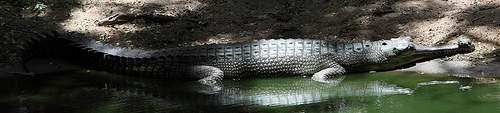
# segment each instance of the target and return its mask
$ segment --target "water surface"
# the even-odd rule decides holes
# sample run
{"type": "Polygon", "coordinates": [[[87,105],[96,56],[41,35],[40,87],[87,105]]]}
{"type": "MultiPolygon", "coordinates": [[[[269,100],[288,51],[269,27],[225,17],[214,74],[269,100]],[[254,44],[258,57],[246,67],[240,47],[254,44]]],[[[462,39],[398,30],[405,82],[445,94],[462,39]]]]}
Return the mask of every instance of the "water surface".
{"type": "Polygon", "coordinates": [[[321,111],[334,112],[485,112],[500,112],[500,85],[492,78],[475,79],[442,75],[436,75],[396,72],[387,72],[352,74],[333,79],[341,82],[337,84],[331,84],[316,82],[307,77],[276,78],[270,79],[224,80],[214,85],[205,85],[195,82],[155,80],[130,77],[95,71],[82,70],[57,73],[45,75],[4,77],[0,79],[0,109],[9,112],[202,112],[216,111],[221,112],[317,112],[321,111]]]}

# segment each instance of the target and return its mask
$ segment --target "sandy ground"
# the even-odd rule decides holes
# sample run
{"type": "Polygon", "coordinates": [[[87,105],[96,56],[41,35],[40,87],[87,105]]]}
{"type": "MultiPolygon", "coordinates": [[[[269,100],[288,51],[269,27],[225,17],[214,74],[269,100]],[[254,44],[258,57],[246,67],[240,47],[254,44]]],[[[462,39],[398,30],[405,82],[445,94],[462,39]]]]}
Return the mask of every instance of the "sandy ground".
{"type": "MultiPolygon", "coordinates": [[[[415,43],[428,46],[434,46],[452,44],[460,37],[471,38],[477,47],[474,52],[436,60],[431,66],[444,67],[443,62],[460,63],[466,62],[468,68],[456,68],[446,73],[459,72],[463,69],[477,68],[482,70],[481,66],[498,66],[498,49],[500,42],[500,1],[496,0],[40,0],[39,5],[38,10],[33,11],[34,7],[23,8],[22,1],[30,0],[9,0],[0,2],[0,66],[10,65],[19,61],[21,45],[35,35],[29,32],[39,33],[54,30],[61,32],[69,32],[82,35],[100,42],[107,43],[121,47],[139,49],[157,49],[214,43],[222,43],[276,38],[307,38],[351,42],[386,39],[403,36],[409,36],[413,38],[415,43]],[[110,26],[97,26],[96,21],[117,13],[154,13],[200,20],[198,23],[186,21],[154,22],[139,20],[123,24],[110,26]]],[[[494,75],[497,71],[485,72],[494,75]]]]}

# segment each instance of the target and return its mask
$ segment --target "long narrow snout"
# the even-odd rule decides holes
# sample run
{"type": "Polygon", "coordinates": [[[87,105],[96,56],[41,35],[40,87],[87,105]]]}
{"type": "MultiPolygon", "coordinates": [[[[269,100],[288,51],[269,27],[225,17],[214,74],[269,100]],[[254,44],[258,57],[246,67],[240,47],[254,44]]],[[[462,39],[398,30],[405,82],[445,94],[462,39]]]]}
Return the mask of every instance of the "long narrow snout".
{"type": "Polygon", "coordinates": [[[433,47],[426,46],[414,45],[415,49],[416,50],[415,55],[422,55],[419,57],[430,58],[439,57],[452,55],[457,54],[466,53],[474,51],[475,48],[473,43],[472,43],[470,39],[464,38],[460,38],[457,43],[456,45],[452,45],[436,46],[431,46],[433,47]]]}

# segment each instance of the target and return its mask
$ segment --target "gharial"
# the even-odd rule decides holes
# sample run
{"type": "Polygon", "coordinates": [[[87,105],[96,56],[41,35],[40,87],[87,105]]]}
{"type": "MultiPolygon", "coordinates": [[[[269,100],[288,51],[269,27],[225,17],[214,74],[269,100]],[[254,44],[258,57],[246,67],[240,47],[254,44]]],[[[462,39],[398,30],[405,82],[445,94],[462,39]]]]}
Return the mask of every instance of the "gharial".
{"type": "Polygon", "coordinates": [[[106,44],[100,43],[75,35],[61,35],[56,32],[52,34],[46,34],[42,38],[33,40],[24,45],[23,56],[24,62],[32,58],[49,55],[65,55],[83,61],[91,67],[96,69],[119,74],[149,77],[159,79],[174,79],[197,80],[205,84],[211,84],[225,78],[263,78],[312,75],[312,79],[318,81],[325,81],[330,77],[347,73],[363,72],[395,69],[414,64],[419,61],[474,51],[474,45],[469,39],[460,38],[456,45],[448,45],[431,47],[415,45],[410,37],[395,38],[388,40],[368,41],[356,43],[343,43],[331,41],[310,39],[275,39],[223,44],[213,44],[155,50],[137,50],[121,48],[106,44]]]}

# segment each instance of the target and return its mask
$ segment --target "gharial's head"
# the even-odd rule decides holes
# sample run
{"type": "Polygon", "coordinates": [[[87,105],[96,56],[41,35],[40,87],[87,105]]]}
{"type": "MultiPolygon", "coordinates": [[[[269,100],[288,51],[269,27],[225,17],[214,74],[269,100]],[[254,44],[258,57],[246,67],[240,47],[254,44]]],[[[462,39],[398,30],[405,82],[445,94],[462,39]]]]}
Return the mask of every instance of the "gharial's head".
{"type": "Polygon", "coordinates": [[[386,70],[393,69],[410,65],[414,65],[416,62],[425,60],[458,54],[471,52],[474,51],[474,45],[470,39],[460,38],[455,45],[435,46],[430,47],[428,46],[424,46],[418,45],[413,43],[413,40],[409,37],[402,37],[398,38],[394,38],[389,40],[384,40],[376,41],[371,44],[379,46],[372,49],[377,49],[381,50],[379,54],[381,57],[385,57],[385,60],[383,60],[377,65],[367,67],[371,70],[386,70]]]}

